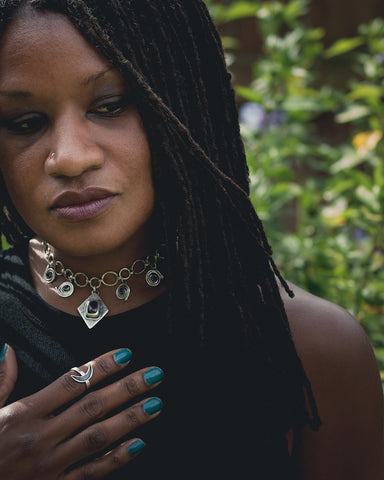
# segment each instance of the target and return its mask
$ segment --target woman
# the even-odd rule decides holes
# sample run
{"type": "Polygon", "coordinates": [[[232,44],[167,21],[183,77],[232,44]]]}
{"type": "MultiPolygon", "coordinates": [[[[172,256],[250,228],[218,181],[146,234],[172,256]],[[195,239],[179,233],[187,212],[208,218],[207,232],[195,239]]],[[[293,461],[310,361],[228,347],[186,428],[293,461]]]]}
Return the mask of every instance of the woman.
{"type": "Polygon", "coordinates": [[[249,200],[247,169],[239,132],[235,103],[218,36],[201,0],[71,0],[7,0],[0,3],[0,118],[1,230],[12,247],[2,253],[0,268],[0,337],[5,344],[1,355],[0,468],[4,479],[163,478],[220,478],[231,473],[238,478],[382,479],[382,396],[377,367],[369,344],[360,327],[344,310],[286,283],[274,265],[267,239],[249,200]]]}

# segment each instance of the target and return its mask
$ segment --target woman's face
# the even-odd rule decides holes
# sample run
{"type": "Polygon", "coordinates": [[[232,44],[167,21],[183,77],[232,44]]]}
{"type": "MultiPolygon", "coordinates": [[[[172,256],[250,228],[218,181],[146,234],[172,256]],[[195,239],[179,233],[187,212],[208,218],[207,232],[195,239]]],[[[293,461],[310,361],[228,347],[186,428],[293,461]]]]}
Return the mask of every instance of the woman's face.
{"type": "Polygon", "coordinates": [[[140,116],[118,71],[112,68],[84,39],[65,17],[51,12],[39,13],[25,8],[12,23],[0,41],[0,168],[12,200],[19,213],[34,232],[62,251],[79,255],[100,254],[130,245],[134,248],[148,244],[148,223],[154,207],[154,194],[149,146],[140,116]]]}

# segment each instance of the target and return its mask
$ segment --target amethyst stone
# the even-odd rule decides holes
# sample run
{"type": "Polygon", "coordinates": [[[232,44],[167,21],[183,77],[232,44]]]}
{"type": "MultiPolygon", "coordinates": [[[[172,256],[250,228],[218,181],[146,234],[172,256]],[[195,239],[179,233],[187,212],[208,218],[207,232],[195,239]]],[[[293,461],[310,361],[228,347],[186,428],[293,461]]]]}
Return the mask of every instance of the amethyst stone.
{"type": "Polygon", "coordinates": [[[98,301],[94,300],[93,300],[89,302],[87,310],[87,316],[94,317],[99,315],[99,305],[98,301]]]}

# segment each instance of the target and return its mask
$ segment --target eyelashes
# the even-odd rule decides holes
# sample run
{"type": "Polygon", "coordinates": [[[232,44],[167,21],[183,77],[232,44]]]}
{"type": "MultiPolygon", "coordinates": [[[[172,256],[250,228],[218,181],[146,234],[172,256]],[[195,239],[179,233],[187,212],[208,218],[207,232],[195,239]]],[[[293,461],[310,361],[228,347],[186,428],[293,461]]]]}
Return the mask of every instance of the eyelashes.
{"type": "MultiPolygon", "coordinates": [[[[50,120],[46,114],[35,112],[31,112],[15,118],[2,120],[1,124],[6,130],[12,134],[19,135],[32,135],[44,131],[50,120]]],[[[131,97],[128,95],[123,95],[119,96],[115,96],[107,99],[101,99],[97,102],[87,111],[85,113],[88,117],[113,118],[120,116],[133,104],[131,97]]]]}
{"type": "Polygon", "coordinates": [[[125,111],[132,103],[131,97],[129,95],[125,95],[118,98],[112,99],[97,106],[90,110],[90,113],[92,113],[104,116],[117,116],[125,111]]]}
{"type": "Polygon", "coordinates": [[[46,116],[39,114],[35,113],[19,118],[10,120],[6,120],[2,122],[4,127],[10,132],[16,134],[20,135],[27,134],[31,134],[41,130],[48,120],[46,116]]]}

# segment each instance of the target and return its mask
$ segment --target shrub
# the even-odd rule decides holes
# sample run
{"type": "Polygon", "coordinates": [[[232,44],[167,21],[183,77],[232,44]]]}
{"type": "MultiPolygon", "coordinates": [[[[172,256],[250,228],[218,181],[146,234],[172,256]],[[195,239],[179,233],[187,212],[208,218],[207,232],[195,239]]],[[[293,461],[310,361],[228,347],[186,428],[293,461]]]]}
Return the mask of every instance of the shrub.
{"type": "MultiPolygon", "coordinates": [[[[384,220],[383,215],[384,193],[384,20],[379,18],[360,26],[357,37],[337,40],[329,49],[324,46],[322,29],[309,27],[306,21],[310,0],[268,1],[236,1],[226,6],[212,0],[207,2],[216,22],[223,23],[246,16],[253,16],[262,39],[262,50],[253,67],[253,79],[250,85],[236,87],[240,102],[240,117],[251,177],[251,195],[257,210],[263,221],[275,253],[275,259],[286,277],[306,290],[343,306],[359,320],[369,336],[381,369],[384,370],[384,220]],[[336,63],[344,68],[338,75],[346,81],[334,83],[323,73],[332,71],[336,63]]],[[[226,45],[236,45],[227,40],[226,45]]],[[[230,55],[237,55],[233,48],[230,55]]]]}

